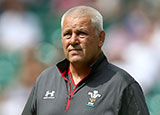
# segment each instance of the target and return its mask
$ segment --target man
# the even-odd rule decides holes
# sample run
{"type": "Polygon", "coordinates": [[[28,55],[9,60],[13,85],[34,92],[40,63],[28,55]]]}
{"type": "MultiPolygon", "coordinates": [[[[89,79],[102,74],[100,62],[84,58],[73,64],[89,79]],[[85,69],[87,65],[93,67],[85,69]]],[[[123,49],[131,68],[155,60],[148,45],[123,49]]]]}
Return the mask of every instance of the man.
{"type": "Polygon", "coordinates": [[[66,59],[60,62],[55,66],[49,68],[44,71],[37,80],[22,114],[23,115],[149,115],[149,113],[145,101],[143,93],[139,85],[128,73],[121,69],[109,63],[101,50],[105,37],[105,33],[103,30],[103,20],[101,15],[96,9],[86,6],[77,6],[67,11],[62,17],[61,23],[62,31],[62,42],[66,59]]]}

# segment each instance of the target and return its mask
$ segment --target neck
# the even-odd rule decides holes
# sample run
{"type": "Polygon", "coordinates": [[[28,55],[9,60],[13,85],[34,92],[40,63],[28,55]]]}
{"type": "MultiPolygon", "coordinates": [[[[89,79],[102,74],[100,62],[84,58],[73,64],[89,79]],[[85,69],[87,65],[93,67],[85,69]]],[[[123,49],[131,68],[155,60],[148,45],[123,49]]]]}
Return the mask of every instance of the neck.
{"type": "Polygon", "coordinates": [[[76,84],[80,82],[86,75],[88,75],[91,69],[90,65],[94,63],[99,56],[100,54],[100,52],[96,54],[98,55],[94,57],[96,58],[91,59],[91,62],[87,63],[80,63],[82,64],[78,63],[70,63],[70,71],[72,75],[73,79],[75,83],[76,84]]]}
{"type": "Polygon", "coordinates": [[[86,66],[88,65],[82,66],[78,66],[71,64],[70,65],[70,70],[72,74],[76,77],[77,76],[78,77],[86,75],[90,70],[90,65],[86,66]]]}
{"type": "Polygon", "coordinates": [[[70,71],[72,75],[73,79],[76,85],[77,84],[89,73],[90,69],[91,71],[90,65],[86,66],[88,65],[83,66],[81,65],[82,66],[77,66],[73,64],[70,64],[70,71]]]}

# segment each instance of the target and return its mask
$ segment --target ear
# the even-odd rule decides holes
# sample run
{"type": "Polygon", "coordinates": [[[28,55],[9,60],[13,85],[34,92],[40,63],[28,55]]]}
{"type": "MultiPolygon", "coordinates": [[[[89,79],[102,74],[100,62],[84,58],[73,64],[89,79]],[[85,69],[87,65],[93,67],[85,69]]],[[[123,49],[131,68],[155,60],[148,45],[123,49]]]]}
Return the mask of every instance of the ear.
{"type": "Polygon", "coordinates": [[[105,38],[105,32],[103,31],[101,31],[99,35],[99,41],[100,39],[98,47],[99,45],[100,49],[103,45],[105,38]]]}

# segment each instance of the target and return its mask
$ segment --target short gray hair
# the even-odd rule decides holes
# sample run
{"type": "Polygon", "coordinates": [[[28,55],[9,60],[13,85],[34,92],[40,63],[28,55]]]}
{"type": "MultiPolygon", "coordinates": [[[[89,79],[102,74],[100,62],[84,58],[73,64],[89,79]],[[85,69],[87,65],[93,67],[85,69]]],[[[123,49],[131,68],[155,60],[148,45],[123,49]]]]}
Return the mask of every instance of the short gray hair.
{"type": "Polygon", "coordinates": [[[75,7],[74,7],[70,9],[64,13],[61,19],[61,28],[63,26],[64,20],[66,16],[70,14],[74,11],[79,10],[81,11],[80,15],[86,15],[86,14],[91,16],[91,20],[93,24],[93,27],[94,25],[97,29],[98,33],[103,30],[103,17],[97,9],[96,11],[96,9],[89,6],[77,6],[75,7]]]}

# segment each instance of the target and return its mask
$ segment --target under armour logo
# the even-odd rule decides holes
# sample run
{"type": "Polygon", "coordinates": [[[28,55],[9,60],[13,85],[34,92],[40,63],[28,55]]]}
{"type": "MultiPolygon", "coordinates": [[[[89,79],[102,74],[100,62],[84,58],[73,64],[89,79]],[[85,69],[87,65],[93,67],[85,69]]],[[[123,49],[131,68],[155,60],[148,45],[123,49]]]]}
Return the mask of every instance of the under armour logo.
{"type": "Polygon", "coordinates": [[[54,99],[55,98],[54,93],[55,95],[55,91],[48,91],[50,90],[46,91],[45,96],[44,95],[43,99],[54,99]]]}

